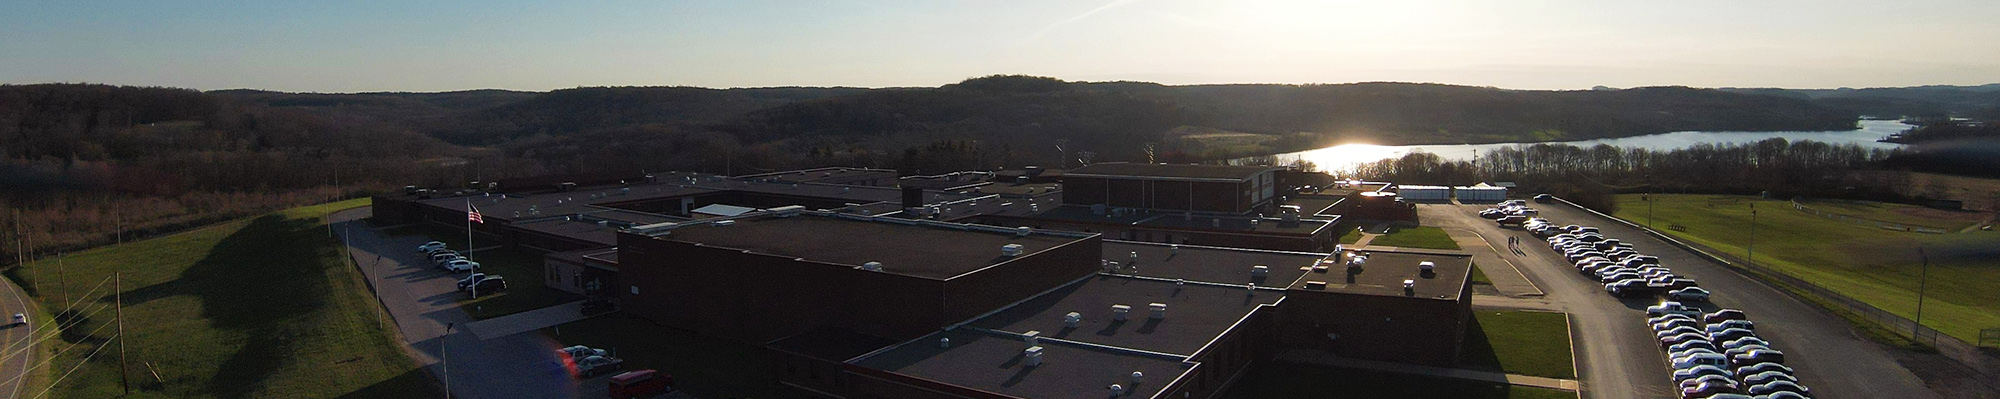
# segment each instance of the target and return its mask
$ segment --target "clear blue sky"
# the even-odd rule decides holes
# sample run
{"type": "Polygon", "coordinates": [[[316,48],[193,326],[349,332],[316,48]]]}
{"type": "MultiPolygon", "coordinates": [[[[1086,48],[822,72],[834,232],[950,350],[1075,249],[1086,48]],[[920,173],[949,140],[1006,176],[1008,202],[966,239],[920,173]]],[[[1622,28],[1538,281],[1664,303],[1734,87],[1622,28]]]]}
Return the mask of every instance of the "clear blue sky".
{"type": "Polygon", "coordinates": [[[535,90],[605,85],[774,86],[934,86],[988,74],[1035,74],[1074,80],[1138,80],[1173,84],[1404,81],[1547,89],[1663,85],[1825,88],[2000,83],[2000,1],[1801,1],[1779,0],[1679,1],[1575,0],[1351,1],[1024,0],[1002,1],[308,1],[183,2],[179,1],[8,0],[0,3],[0,83],[83,82],[218,89],[251,88],[291,91],[434,91],[488,88],[535,90]]]}

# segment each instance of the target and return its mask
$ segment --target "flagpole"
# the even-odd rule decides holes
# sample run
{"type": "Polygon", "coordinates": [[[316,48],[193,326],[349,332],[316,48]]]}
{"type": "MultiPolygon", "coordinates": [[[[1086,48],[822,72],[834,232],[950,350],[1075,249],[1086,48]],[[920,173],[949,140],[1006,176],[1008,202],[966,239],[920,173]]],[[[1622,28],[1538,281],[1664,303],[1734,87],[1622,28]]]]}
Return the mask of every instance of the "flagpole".
{"type": "Polygon", "coordinates": [[[473,213],[473,209],[469,202],[469,198],[467,198],[466,203],[468,211],[468,215],[466,225],[467,233],[466,260],[471,262],[474,248],[472,240],[472,218],[469,216],[473,213]]]}

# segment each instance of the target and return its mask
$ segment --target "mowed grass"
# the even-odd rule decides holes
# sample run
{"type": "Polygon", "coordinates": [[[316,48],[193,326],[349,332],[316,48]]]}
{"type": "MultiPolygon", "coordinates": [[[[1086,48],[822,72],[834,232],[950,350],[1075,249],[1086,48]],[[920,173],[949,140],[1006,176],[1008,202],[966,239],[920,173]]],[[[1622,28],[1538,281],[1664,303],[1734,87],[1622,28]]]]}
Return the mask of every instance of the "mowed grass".
{"type": "Polygon", "coordinates": [[[1968,211],[1952,211],[1936,209],[1913,205],[1863,201],[1821,199],[1801,200],[1802,205],[1822,211],[1875,220],[1948,230],[1954,232],[1986,219],[1991,214],[1968,211]]]}
{"type": "Polygon", "coordinates": [[[565,345],[582,345],[614,351],[616,356],[626,360],[625,370],[654,369],[675,376],[676,388],[702,398],[774,398],[776,381],[764,351],[761,347],[705,336],[656,324],[651,321],[621,312],[616,312],[541,330],[543,334],[565,345]]]}
{"type": "Polygon", "coordinates": [[[1468,326],[1460,360],[1465,368],[1504,372],[1514,374],[1567,379],[1576,378],[1572,360],[1567,319],[1563,313],[1523,311],[1475,311],[1473,323],[1468,326]]]}
{"type": "Polygon", "coordinates": [[[1418,227],[1391,227],[1389,233],[1370,241],[1370,245],[1416,248],[1456,250],[1460,248],[1452,238],[1443,230],[1437,227],[1420,226],[1418,227]]]}
{"type": "MultiPolygon", "coordinates": [[[[583,296],[545,286],[543,253],[517,248],[502,247],[475,251],[471,254],[473,260],[480,263],[482,272],[504,277],[508,284],[507,290],[491,295],[483,294],[478,298],[473,298],[468,294],[458,298],[461,308],[476,319],[487,319],[582,300],[583,296]]],[[[465,252],[465,236],[462,230],[454,232],[435,226],[418,224],[386,229],[382,233],[394,236],[415,235],[426,236],[432,240],[446,243],[449,248],[465,252]]],[[[482,235],[474,238],[474,243],[486,248],[501,242],[495,237],[482,235]],[[492,240],[482,244],[481,239],[492,240]]]]}
{"type": "Polygon", "coordinates": [[[1248,372],[1220,397],[1228,399],[1389,399],[1415,398],[1488,399],[1577,399],[1577,393],[1565,391],[1478,381],[1291,363],[1261,363],[1248,372]]]}
{"type": "Polygon", "coordinates": [[[1348,225],[1340,225],[1335,228],[1345,228],[1345,233],[1340,238],[1340,243],[1349,245],[1357,243],[1363,236],[1361,227],[1348,225]]]}
{"type": "MultiPolygon", "coordinates": [[[[1655,195],[1653,206],[1654,228],[1673,236],[1721,251],[1723,255],[1742,259],[1750,246],[1751,223],[1750,204],[1757,205],[1755,262],[1903,316],[1914,317],[1923,264],[1917,248],[1922,247],[1929,253],[1930,265],[1922,323],[1958,338],[1976,342],[1980,328],[2000,328],[2000,288],[2000,236],[2000,232],[1978,231],[1967,233],[1929,234],[1894,231],[1828,219],[1793,209],[1787,200],[1759,200],[1751,196],[1655,195]]],[[[1619,195],[1619,217],[1644,224],[1647,205],[1636,195],[1619,195]]]]}
{"type": "MultiPolygon", "coordinates": [[[[202,228],[184,233],[71,254],[60,264],[48,259],[11,274],[37,291],[36,298],[65,327],[57,337],[43,342],[57,352],[46,366],[55,383],[46,398],[119,398],[122,392],[118,366],[115,286],[122,285],[124,343],[134,394],[122,397],[285,398],[364,397],[436,397],[435,383],[402,352],[355,269],[343,260],[340,243],[328,236],[322,217],[331,212],[370,204],[366,198],[294,209],[202,228]],[[114,272],[122,275],[120,285],[112,282],[114,272]]],[[[42,387],[31,387],[22,397],[37,397],[42,387]]]]}

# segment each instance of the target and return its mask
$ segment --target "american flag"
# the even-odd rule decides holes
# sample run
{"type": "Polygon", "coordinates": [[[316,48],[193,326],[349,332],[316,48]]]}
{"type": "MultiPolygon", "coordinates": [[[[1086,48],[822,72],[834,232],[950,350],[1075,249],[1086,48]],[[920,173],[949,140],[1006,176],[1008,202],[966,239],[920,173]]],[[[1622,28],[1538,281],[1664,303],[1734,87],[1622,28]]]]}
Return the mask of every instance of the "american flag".
{"type": "Polygon", "coordinates": [[[468,220],[471,222],[484,223],[482,215],[477,211],[476,207],[472,206],[468,203],[468,220]]]}

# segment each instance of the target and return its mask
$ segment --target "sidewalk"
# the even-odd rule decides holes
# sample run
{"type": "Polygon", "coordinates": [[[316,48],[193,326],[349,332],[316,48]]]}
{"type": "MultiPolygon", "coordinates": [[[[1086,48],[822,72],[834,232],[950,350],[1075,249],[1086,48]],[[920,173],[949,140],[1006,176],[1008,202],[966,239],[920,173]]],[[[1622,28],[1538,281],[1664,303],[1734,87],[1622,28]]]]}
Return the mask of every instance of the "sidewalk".
{"type": "Polygon", "coordinates": [[[1471,231],[1455,228],[1447,228],[1446,231],[1461,248],[1474,256],[1474,262],[1493,284],[1496,289],[1509,296],[1544,296],[1545,292],[1524,275],[1513,262],[1500,255],[1503,251],[1489,244],[1483,236],[1471,231]]]}
{"type": "Polygon", "coordinates": [[[584,318],[581,312],[581,305],[584,301],[572,302],[495,318],[471,322],[464,327],[482,341],[505,337],[524,332],[532,331],[577,321],[584,318]]]}
{"type": "Polygon", "coordinates": [[[1576,380],[1529,376],[1496,372],[1435,367],[1338,357],[1324,352],[1304,350],[1292,350],[1279,354],[1278,361],[1380,371],[1482,381],[1570,391],[1577,391],[1580,387],[1576,380]]]}

